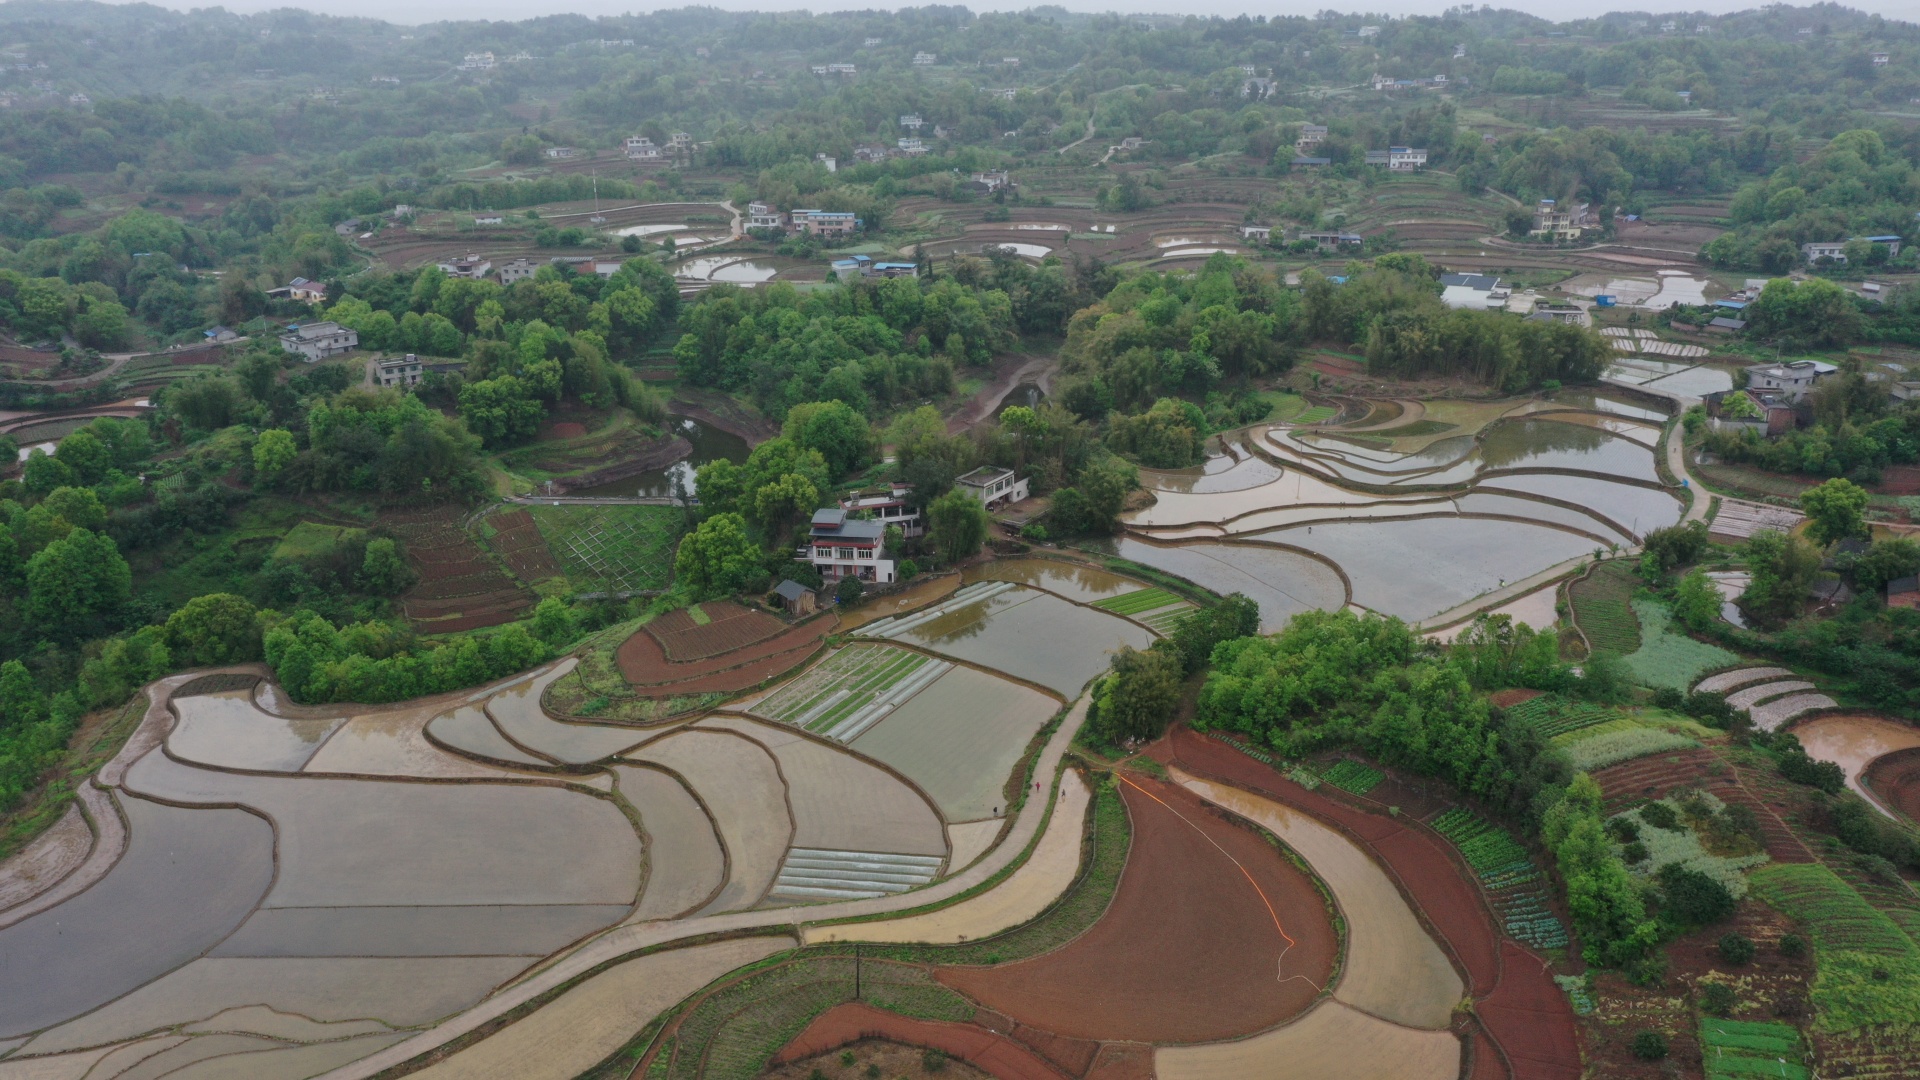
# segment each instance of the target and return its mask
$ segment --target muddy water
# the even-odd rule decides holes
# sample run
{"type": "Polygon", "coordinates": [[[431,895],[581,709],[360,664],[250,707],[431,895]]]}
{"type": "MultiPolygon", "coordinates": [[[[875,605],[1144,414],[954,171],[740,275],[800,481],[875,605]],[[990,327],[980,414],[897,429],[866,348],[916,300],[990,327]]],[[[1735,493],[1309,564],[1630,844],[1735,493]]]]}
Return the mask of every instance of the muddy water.
{"type": "Polygon", "coordinates": [[[1281,469],[1262,459],[1247,455],[1245,451],[1235,448],[1234,454],[1221,454],[1210,457],[1199,467],[1181,470],[1140,470],[1140,481],[1144,487],[1160,491],[1187,494],[1205,494],[1246,490],[1273,482],[1281,476],[1281,469]]]}
{"type": "Polygon", "coordinates": [[[1575,408],[1594,410],[1628,418],[1664,422],[1669,416],[1664,410],[1628,401],[1624,398],[1591,391],[1561,391],[1552,398],[1554,404],[1575,408]]]}
{"type": "Polygon", "coordinates": [[[570,490],[568,495],[579,497],[668,497],[676,494],[676,481],[685,494],[695,494],[695,471],[699,466],[715,460],[745,461],[748,451],[746,441],[738,436],[689,417],[671,415],[664,426],[667,433],[681,436],[692,444],[693,450],[689,456],[664,468],[644,472],[628,478],[570,490]]]}
{"type": "Polygon", "coordinates": [[[1565,468],[1644,480],[1657,480],[1653,454],[1646,446],[1589,427],[1546,420],[1526,420],[1501,423],[1488,430],[1482,445],[1482,458],[1486,468],[1565,468]]]}
{"type": "Polygon", "coordinates": [[[1346,587],[1334,570],[1311,557],[1269,546],[1199,542],[1174,545],[1154,545],[1128,536],[1115,540],[1115,551],[1120,557],[1183,577],[1221,595],[1239,591],[1256,601],[1260,607],[1262,632],[1275,633],[1296,613],[1313,609],[1332,610],[1346,604],[1346,587]]]}
{"type": "Polygon", "coordinates": [[[1861,775],[1874,760],[1895,751],[1920,747],[1920,728],[1869,715],[1837,715],[1821,717],[1795,725],[1792,729],[1811,758],[1836,762],[1841,766],[1851,789],[1885,811],[1886,807],[1861,781],[1861,775]]]}
{"type": "Polygon", "coordinates": [[[1096,567],[1047,559],[1018,559],[992,562],[967,569],[962,575],[966,584],[986,580],[1015,582],[1052,592],[1076,600],[1091,601],[1144,588],[1146,584],[1096,567]]]}

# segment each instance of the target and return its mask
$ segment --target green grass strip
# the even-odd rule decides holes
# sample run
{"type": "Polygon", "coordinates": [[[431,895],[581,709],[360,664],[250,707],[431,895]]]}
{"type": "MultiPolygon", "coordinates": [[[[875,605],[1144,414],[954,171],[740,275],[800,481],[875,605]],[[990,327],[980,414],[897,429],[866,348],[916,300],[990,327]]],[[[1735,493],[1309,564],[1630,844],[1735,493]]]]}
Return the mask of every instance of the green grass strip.
{"type": "Polygon", "coordinates": [[[1128,616],[1165,607],[1180,602],[1180,598],[1158,587],[1151,587],[1101,599],[1094,602],[1093,606],[1118,614],[1128,616]]]}

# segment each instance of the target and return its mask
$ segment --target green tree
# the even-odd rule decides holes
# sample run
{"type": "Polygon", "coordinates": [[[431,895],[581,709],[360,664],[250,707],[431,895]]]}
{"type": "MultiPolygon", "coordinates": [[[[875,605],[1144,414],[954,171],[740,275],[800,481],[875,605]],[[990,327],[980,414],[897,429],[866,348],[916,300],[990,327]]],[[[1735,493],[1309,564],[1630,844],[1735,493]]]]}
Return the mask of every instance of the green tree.
{"type": "Polygon", "coordinates": [[[84,346],[105,350],[118,348],[125,344],[129,331],[128,311],[118,302],[94,299],[88,302],[85,308],[73,320],[74,337],[84,346]]]}
{"type": "Polygon", "coordinates": [[[802,448],[818,451],[828,464],[832,479],[838,480],[867,467],[873,459],[874,438],[871,427],[863,415],[842,401],[824,401],[797,405],[789,411],[783,427],[782,435],[802,448]]]}
{"type": "Polygon", "coordinates": [[[1749,586],[1739,601],[1742,610],[1761,619],[1772,621],[1788,618],[1799,613],[1807,598],[1822,561],[1821,552],[1804,538],[1769,529],[1763,529],[1753,534],[1745,544],[1746,559],[1751,578],[1749,586]]]}
{"type": "Polygon", "coordinates": [[[1854,565],[1853,574],[1856,584],[1863,590],[1878,593],[1890,581],[1920,573],[1920,543],[1905,537],[1876,540],[1854,565]]]}
{"type": "Polygon", "coordinates": [[[759,546],[749,537],[744,519],[736,513],[721,513],[708,518],[682,539],[675,558],[676,583],[696,599],[719,597],[749,590],[767,576],[759,546]]]}
{"type": "Polygon", "coordinates": [[[194,597],[170,615],[165,623],[165,643],[172,657],[183,667],[223,665],[260,659],[262,637],[254,605],[245,598],[232,594],[216,593],[194,597]]]}
{"type": "Polygon", "coordinates": [[[760,486],[754,491],[751,518],[754,525],[771,541],[778,540],[801,515],[811,512],[819,503],[819,493],[813,483],[800,474],[788,473],[760,486]]]}
{"type": "Polygon", "coordinates": [[[293,435],[285,429],[274,428],[262,431],[255,443],[252,456],[256,485],[271,485],[280,475],[299,456],[293,435]]]}
{"type": "Polygon", "coordinates": [[[497,378],[470,383],[462,387],[459,396],[460,412],[469,429],[491,447],[510,445],[530,438],[537,433],[545,415],[544,405],[529,392],[528,385],[516,376],[504,375],[497,378]]]}
{"type": "Polygon", "coordinates": [[[1867,531],[1864,515],[1870,493],[1845,478],[1835,478],[1805,492],[1800,498],[1800,507],[1809,517],[1808,536],[1817,544],[1824,547],[1840,540],[1865,536],[1867,531]]]}
{"type": "Polygon", "coordinates": [[[1175,714],[1180,700],[1183,668],[1180,656],[1171,649],[1157,648],[1141,651],[1124,646],[1112,658],[1109,671],[1095,687],[1089,718],[1098,732],[1114,744],[1157,738],[1175,714]]]}
{"type": "Polygon", "coordinates": [[[0,734],[16,731],[45,719],[48,709],[46,696],[35,683],[25,665],[20,660],[9,660],[0,665],[0,734]]]}
{"type": "Polygon", "coordinates": [[[69,486],[77,481],[70,466],[40,449],[36,448],[30,452],[23,469],[23,483],[29,492],[44,495],[59,487],[69,486]]]}
{"type": "Polygon", "coordinates": [[[131,594],[131,569],[108,536],[78,527],[64,537],[51,542],[29,560],[26,572],[28,591],[26,614],[56,638],[76,639],[95,629],[120,610],[131,594]]]}
{"type": "Polygon", "coordinates": [[[111,467],[111,456],[106,446],[91,431],[80,429],[62,439],[56,449],[55,456],[72,470],[77,484],[88,486],[98,483],[105,478],[107,470],[111,467]]]}
{"type": "Polygon", "coordinates": [[[380,596],[392,596],[404,591],[416,578],[401,556],[396,541],[386,537],[376,537],[367,543],[357,577],[359,587],[370,594],[380,596]]]}
{"type": "Polygon", "coordinates": [[[549,645],[558,648],[570,643],[579,629],[571,609],[565,602],[556,597],[546,597],[536,606],[532,621],[532,632],[535,637],[549,645]]]}
{"type": "Polygon", "coordinates": [[[989,521],[985,509],[980,502],[965,491],[956,489],[946,493],[927,506],[928,533],[930,541],[946,564],[956,563],[977,553],[986,539],[989,521]]]}
{"type": "Polygon", "coordinates": [[[1716,586],[1701,570],[1696,569],[1683,576],[1676,586],[1673,605],[1674,614],[1684,626],[1695,632],[1705,632],[1719,619],[1723,598],[1716,586]]]}

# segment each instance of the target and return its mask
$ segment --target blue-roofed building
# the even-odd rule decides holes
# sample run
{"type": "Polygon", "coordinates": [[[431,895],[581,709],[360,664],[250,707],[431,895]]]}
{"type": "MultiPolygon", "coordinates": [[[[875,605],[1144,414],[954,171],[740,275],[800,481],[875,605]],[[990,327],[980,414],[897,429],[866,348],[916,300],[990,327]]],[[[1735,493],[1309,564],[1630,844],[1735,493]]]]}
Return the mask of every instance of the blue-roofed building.
{"type": "Polygon", "coordinates": [[[1885,244],[1889,249],[1889,258],[1898,257],[1902,238],[1896,235],[1864,236],[1865,241],[1876,244],[1885,244]]]}
{"type": "Polygon", "coordinates": [[[872,273],[877,276],[892,278],[897,277],[911,277],[916,275],[918,270],[917,264],[909,262],[882,262],[873,264],[872,273]]]}

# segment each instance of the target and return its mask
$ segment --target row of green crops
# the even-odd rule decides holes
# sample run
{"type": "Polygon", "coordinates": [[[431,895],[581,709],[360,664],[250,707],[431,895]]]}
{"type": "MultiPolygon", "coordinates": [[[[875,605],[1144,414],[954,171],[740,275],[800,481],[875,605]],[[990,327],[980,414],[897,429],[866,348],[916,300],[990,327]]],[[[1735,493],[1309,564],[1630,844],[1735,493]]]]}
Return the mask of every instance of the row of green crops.
{"type": "Polygon", "coordinates": [[[1358,762],[1343,759],[1320,771],[1319,775],[1323,781],[1353,794],[1364,796],[1385,779],[1383,772],[1358,762]]]}
{"type": "Polygon", "coordinates": [[[1161,588],[1151,587],[1109,597],[1094,602],[1093,606],[1124,616],[1130,616],[1182,602],[1180,598],[1161,588]]]}
{"type": "Polygon", "coordinates": [[[1564,925],[1548,906],[1542,875],[1528,853],[1506,830],[1488,822],[1468,810],[1458,807],[1446,810],[1429,824],[1455,846],[1473,869],[1498,914],[1504,929],[1511,937],[1533,947],[1547,949],[1566,947],[1569,939],[1564,925]]]}
{"type": "Polygon", "coordinates": [[[1822,1028],[1840,1033],[1873,1024],[1920,1024],[1920,949],[1896,923],[1825,866],[1814,864],[1777,864],[1757,868],[1749,873],[1749,883],[1762,899],[1804,927],[1813,944],[1817,968],[1812,994],[1822,1028]]]}
{"type": "Polygon", "coordinates": [[[1571,584],[1569,591],[1574,621],[1586,636],[1594,651],[1624,655],[1634,652],[1641,647],[1640,626],[1630,602],[1635,582],[1625,564],[1606,563],[1594,568],[1588,576],[1571,584]]]}
{"type": "Polygon", "coordinates": [[[1804,1062],[1804,1050],[1798,1033],[1794,1028],[1780,1024],[1733,1021],[1708,1017],[1701,1022],[1701,1042],[1707,1080],[1740,1080],[1747,1077],[1781,1077],[1790,1080],[1808,1080],[1810,1073],[1804,1062]]]}
{"type": "Polygon", "coordinates": [[[1619,714],[1610,708],[1586,702],[1571,700],[1555,694],[1545,694],[1525,702],[1509,707],[1506,711],[1508,716],[1530,726],[1546,739],[1619,718],[1619,714]]]}

